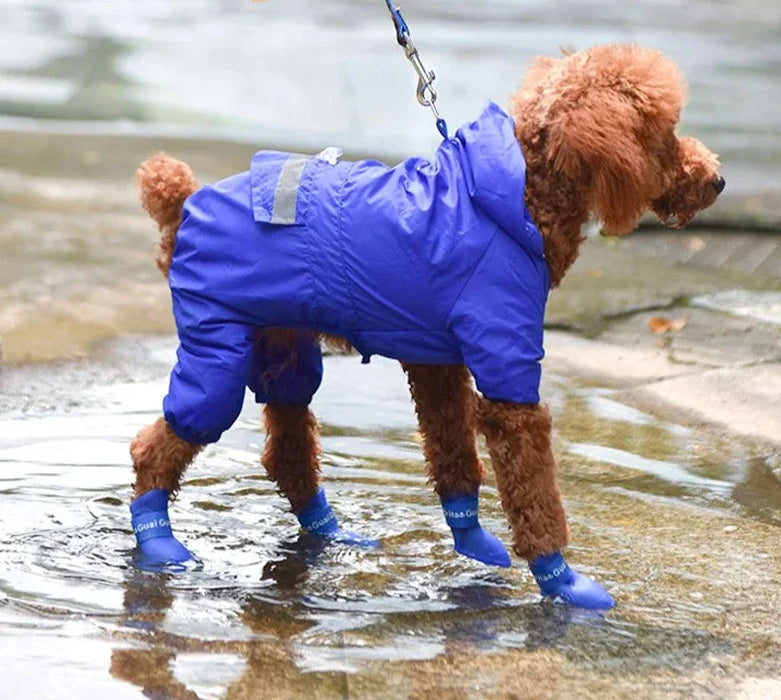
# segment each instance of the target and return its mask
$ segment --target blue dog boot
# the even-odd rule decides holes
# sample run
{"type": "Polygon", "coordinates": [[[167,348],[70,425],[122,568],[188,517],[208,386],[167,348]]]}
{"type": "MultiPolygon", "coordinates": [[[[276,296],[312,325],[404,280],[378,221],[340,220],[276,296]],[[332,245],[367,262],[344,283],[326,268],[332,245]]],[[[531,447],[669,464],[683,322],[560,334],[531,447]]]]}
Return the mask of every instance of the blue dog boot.
{"type": "Polygon", "coordinates": [[[461,554],[489,565],[504,567],[509,567],[511,563],[510,557],[501,541],[492,534],[486,531],[478,523],[478,493],[470,494],[442,497],[441,502],[447,524],[451,529],[454,540],[454,550],[461,554]]]}
{"type": "Polygon", "coordinates": [[[539,586],[543,596],[552,600],[583,608],[602,610],[613,608],[615,604],[612,598],[600,584],[593,580],[576,572],[568,566],[560,552],[554,552],[553,554],[538,556],[529,566],[539,586]]]}
{"type": "Polygon", "coordinates": [[[327,540],[344,544],[353,545],[370,548],[376,548],[380,546],[379,541],[363,537],[354,533],[342,530],[332,509],[326,498],[325,491],[321,488],[297,516],[301,527],[314,534],[327,540]]]}
{"type": "Polygon", "coordinates": [[[186,547],[173,536],[168,513],[168,502],[169,492],[162,489],[154,489],[138,497],[130,503],[131,522],[141,556],[141,566],[156,567],[189,568],[198,563],[197,559],[188,551],[186,547]]]}

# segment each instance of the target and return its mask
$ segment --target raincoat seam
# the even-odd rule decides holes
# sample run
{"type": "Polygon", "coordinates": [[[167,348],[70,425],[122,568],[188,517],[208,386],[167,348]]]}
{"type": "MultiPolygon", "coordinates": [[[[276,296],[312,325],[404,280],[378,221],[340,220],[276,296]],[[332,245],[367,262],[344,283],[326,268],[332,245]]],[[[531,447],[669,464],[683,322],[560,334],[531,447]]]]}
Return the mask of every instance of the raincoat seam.
{"type": "Polygon", "coordinates": [[[347,329],[352,331],[357,323],[358,315],[357,305],[355,299],[352,282],[348,274],[344,263],[347,259],[347,248],[346,235],[344,229],[344,202],[352,173],[358,163],[353,163],[348,170],[339,189],[339,198],[337,206],[338,215],[337,224],[337,239],[339,243],[340,252],[343,263],[339,268],[344,285],[351,318],[348,320],[347,329]]]}
{"type": "Polygon", "coordinates": [[[311,204],[313,192],[312,187],[316,174],[312,172],[312,167],[316,167],[313,157],[307,164],[298,187],[298,196],[296,206],[295,218],[304,229],[306,257],[306,274],[309,285],[309,296],[313,309],[318,309],[320,305],[318,300],[316,278],[314,270],[314,247],[312,239],[316,234],[309,224],[308,214],[311,204]]]}

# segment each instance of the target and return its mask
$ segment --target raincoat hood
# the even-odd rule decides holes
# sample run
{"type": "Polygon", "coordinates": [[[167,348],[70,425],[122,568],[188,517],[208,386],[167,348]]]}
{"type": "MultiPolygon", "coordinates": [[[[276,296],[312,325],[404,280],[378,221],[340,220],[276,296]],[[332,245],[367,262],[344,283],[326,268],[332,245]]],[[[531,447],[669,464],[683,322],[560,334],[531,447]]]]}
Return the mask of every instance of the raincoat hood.
{"type": "Polygon", "coordinates": [[[521,147],[514,134],[514,123],[511,117],[493,102],[489,102],[478,119],[461,127],[454,138],[461,147],[465,174],[471,180],[469,187],[472,200],[511,237],[531,252],[542,255],[543,251],[542,238],[525,205],[526,164],[521,147]]]}

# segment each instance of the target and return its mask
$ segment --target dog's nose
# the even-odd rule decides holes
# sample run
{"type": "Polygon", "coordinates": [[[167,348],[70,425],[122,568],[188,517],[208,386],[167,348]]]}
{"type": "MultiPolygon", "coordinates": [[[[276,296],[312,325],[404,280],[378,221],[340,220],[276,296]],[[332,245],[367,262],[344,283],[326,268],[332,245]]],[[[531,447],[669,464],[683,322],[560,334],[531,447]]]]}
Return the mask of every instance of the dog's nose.
{"type": "Polygon", "coordinates": [[[725,179],[721,176],[717,176],[713,181],[713,187],[719,195],[724,189],[726,184],[725,179]]]}

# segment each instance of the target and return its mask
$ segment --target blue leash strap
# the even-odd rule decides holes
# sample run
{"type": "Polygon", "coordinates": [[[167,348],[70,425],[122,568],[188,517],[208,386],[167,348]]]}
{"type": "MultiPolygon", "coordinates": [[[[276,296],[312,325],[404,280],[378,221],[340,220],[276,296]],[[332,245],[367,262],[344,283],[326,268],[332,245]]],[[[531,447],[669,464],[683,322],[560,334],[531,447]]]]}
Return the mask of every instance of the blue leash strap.
{"type": "Polygon", "coordinates": [[[406,47],[406,40],[410,35],[409,27],[407,25],[401,14],[400,9],[394,6],[391,0],[386,0],[386,4],[390,13],[396,29],[397,37],[397,41],[402,47],[406,47]]]}
{"type": "Polygon", "coordinates": [[[444,139],[448,139],[448,132],[446,123],[437,110],[436,105],[437,94],[433,87],[435,76],[434,72],[426,69],[411,38],[411,32],[398,7],[394,6],[392,0],[385,0],[394,24],[399,45],[404,49],[405,55],[412,64],[418,77],[418,83],[416,91],[416,98],[421,105],[431,109],[435,117],[436,128],[444,139]]]}

